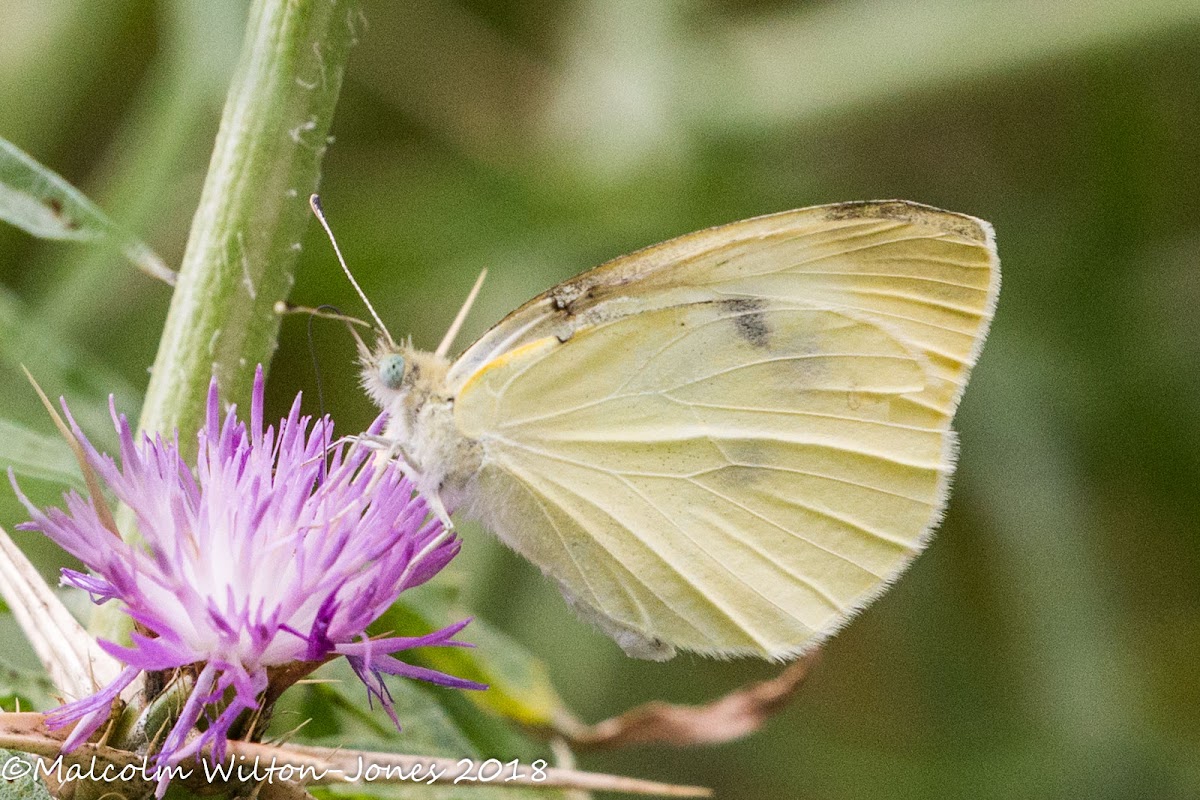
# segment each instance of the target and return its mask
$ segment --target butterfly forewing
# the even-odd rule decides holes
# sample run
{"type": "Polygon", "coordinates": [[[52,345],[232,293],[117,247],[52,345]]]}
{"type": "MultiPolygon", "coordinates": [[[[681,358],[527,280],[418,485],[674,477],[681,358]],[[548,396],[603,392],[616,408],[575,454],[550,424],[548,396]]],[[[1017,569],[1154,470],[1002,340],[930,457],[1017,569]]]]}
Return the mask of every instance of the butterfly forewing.
{"type": "Polygon", "coordinates": [[[481,442],[486,456],[469,504],[503,539],[560,582],[577,601],[643,637],[710,654],[793,655],[839,626],[912,559],[940,514],[954,454],[950,418],[986,331],[999,281],[989,228],[970,218],[899,202],[809,208],[703,231],[618,260],[557,287],[509,316],[468,351],[451,370],[456,422],[464,435],[481,442]]]}

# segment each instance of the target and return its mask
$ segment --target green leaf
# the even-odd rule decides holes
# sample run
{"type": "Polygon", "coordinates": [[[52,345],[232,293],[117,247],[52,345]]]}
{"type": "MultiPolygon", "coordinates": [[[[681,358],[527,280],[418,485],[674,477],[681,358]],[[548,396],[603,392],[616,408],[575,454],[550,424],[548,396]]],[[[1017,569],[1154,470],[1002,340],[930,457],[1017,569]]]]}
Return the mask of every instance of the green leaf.
{"type": "Polygon", "coordinates": [[[17,475],[83,487],[82,477],[71,449],[61,437],[48,435],[33,431],[14,421],[0,418],[0,470],[12,469],[17,475]]]}
{"type": "Polygon", "coordinates": [[[0,218],[37,237],[47,239],[106,243],[117,248],[137,267],[148,274],[173,284],[175,275],[147,246],[121,229],[87,198],[60,176],[42,165],[8,141],[0,138],[0,218]]]}
{"type": "MultiPolygon", "coordinates": [[[[563,705],[550,680],[546,666],[517,642],[484,621],[476,617],[458,637],[475,645],[471,648],[424,648],[405,655],[406,660],[460,677],[488,684],[487,691],[465,693],[476,706],[503,717],[534,727],[550,725],[554,715],[563,705]]],[[[455,592],[442,586],[425,586],[419,591],[406,595],[376,622],[371,631],[409,635],[438,629],[471,615],[456,605],[455,592]]]]}
{"type": "Polygon", "coordinates": [[[59,704],[52,682],[42,673],[19,669],[0,661],[0,710],[9,712],[20,711],[44,711],[53,708],[59,704]]]}
{"type": "Polygon", "coordinates": [[[0,800],[51,800],[51,795],[36,773],[33,759],[22,753],[0,749],[0,766],[8,767],[3,771],[3,779],[0,779],[0,800]],[[28,769],[12,770],[10,764],[15,758],[28,764],[28,769]]]}

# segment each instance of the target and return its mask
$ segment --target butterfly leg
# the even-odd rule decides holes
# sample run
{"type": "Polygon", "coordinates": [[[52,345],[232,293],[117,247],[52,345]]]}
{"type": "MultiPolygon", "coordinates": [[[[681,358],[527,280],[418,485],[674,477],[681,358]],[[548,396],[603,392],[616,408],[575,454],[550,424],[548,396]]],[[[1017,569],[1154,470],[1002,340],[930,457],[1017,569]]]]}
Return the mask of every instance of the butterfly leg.
{"type": "Polygon", "coordinates": [[[453,532],[455,528],[450,515],[437,491],[428,489],[422,486],[422,476],[413,469],[400,442],[383,436],[371,434],[361,434],[353,439],[365,447],[376,450],[377,472],[367,490],[368,493],[373,490],[381,478],[388,463],[394,463],[401,473],[420,488],[421,495],[434,515],[441,523],[445,530],[453,532]]]}
{"type": "Polygon", "coordinates": [[[356,435],[343,437],[343,441],[359,444],[368,449],[379,451],[391,452],[393,457],[403,453],[397,441],[382,435],[366,433],[356,435]]]}
{"type": "Polygon", "coordinates": [[[454,531],[454,524],[449,513],[437,491],[421,493],[434,516],[440,521],[444,529],[450,531],[454,531]]]}
{"type": "Polygon", "coordinates": [[[389,464],[394,464],[396,469],[407,479],[416,485],[420,486],[420,476],[412,467],[401,443],[397,440],[375,434],[364,433],[354,436],[345,437],[345,440],[375,452],[374,463],[375,472],[366,490],[367,495],[373,492],[386,473],[386,469],[389,464]]]}

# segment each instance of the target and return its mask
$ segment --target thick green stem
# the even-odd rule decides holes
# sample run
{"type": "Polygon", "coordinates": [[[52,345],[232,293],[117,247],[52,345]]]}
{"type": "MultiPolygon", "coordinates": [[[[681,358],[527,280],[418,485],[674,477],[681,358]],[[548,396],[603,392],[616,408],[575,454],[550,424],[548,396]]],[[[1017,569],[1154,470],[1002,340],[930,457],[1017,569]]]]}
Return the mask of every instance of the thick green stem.
{"type": "Polygon", "coordinates": [[[197,209],[142,412],[141,429],[166,433],[178,428],[185,451],[194,446],[194,435],[202,423],[205,392],[213,375],[219,380],[224,398],[246,404],[256,363],[267,364],[275,348],[279,324],[274,304],[287,295],[308,214],[307,197],[314,190],[345,65],[360,18],[357,0],[256,0],[251,7],[243,50],[229,93],[204,189],[197,209]]]}
{"type": "MultiPolygon", "coordinates": [[[[247,407],[255,365],[268,363],[275,348],[280,319],[273,308],[290,290],[300,239],[308,218],[307,196],[315,189],[346,61],[360,20],[357,0],[255,0],[250,10],[242,53],[228,94],[209,169],[184,256],[141,414],[140,429],[168,435],[177,428],[185,459],[191,461],[203,415],[207,384],[216,375],[224,397],[247,407]]],[[[92,630],[118,642],[128,634],[129,617],[107,605],[93,614],[92,630]]],[[[118,525],[125,538],[137,538],[131,514],[123,507],[118,513],[118,525]]]]}

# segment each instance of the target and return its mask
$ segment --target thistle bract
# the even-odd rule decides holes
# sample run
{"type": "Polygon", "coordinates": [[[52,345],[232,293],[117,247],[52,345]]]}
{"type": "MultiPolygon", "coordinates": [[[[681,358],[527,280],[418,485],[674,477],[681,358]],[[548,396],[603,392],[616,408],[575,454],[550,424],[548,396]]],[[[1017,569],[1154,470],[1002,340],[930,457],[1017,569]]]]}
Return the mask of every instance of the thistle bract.
{"type": "Polygon", "coordinates": [[[390,654],[411,647],[461,644],[450,639],[467,621],[425,635],[368,639],[364,630],[407,589],[425,582],[451,561],[460,543],[429,516],[427,506],[394,463],[378,467],[367,448],[332,444],[332,422],[300,416],[300,396],[277,428],[263,426],[263,383],[261,367],[256,375],[248,427],[230,407],[222,422],[215,380],[209,391],[206,426],[199,432],[199,454],[194,471],[182,461],[177,440],[134,436],[126,417],[112,413],[120,438],[120,464],[96,451],[67,413],[90,467],[135,514],[141,544],[125,543],[104,523],[95,499],[68,492],[64,509],[39,510],[17,489],[33,520],[21,527],[43,532],[89,568],[90,575],[64,568],[62,582],[88,591],[96,603],[118,599],[136,624],[129,647],[101,640],[100,646],[127,666],[116,681],[95,694],[60,707],[46,717],[51,728],[76,723],[63,748],[67,752],[91,736],[108,717],[113,699],[143,671],[187,670],[194,679],[188,700],[158,748],[158,764],[172,765],[205,751],[212,760],[223,759],[229,730],[241,713],[258,706],[269,681],[269,670],[298,662],[319,662],[344,654],[373,696],[397,719],[381,675],[392,674],[466,689],[484,686],[404,663],[390,654]]]}

